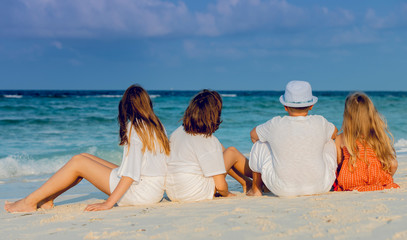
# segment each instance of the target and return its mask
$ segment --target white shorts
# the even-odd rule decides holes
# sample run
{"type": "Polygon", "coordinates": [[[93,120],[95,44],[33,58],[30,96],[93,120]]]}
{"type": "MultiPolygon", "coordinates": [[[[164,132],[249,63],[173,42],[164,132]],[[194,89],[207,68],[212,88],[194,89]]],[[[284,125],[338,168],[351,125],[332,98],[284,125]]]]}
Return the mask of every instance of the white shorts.
{"type": "MultiPolygon", "coordinates": [[[[165,176],[158,176],[154,177],[150,176],[141,176],[140,182],[134,182],[122,197],[117,203],[120,206],[138,205],[149,204],[157,203],[161,201],[163,197],[165,186],[165,176]]],[[[110,191],[112,192],[117,186],[120,180],[117,174],[119,168],[116,168],[111,171],[110,178],[110,191]]]]}
{"type": "Polygon", "coordinates": [[[182,173],[178,173],[174,174],[167,174],[166,179],[166,192],[168,197],[173,201],[185,202],[198,201],[209,199],[213,199],[215,191],[215,185],[214,181],[212,177],[205,177],[201,175],[196,174],[182,173]]]}
{"type": "Polygon", "coordinates": [[[327,192],[331,189],[336,177],[337,162],[336,147],[334,141],[331,140],[325,144],[323,151],[323,157],[325,165],[325,170],[324,177],[317,185],[299,189],[287,189],[285,182],[279,177],[274,168],[273,157],[272,151],[268,143],[257,141],[253,146],[250,154],[249,165],[253,172],[261,173],[262,181],[272,193],[278,196],[291,196],[306,195],[317,194],[327,192]]]}

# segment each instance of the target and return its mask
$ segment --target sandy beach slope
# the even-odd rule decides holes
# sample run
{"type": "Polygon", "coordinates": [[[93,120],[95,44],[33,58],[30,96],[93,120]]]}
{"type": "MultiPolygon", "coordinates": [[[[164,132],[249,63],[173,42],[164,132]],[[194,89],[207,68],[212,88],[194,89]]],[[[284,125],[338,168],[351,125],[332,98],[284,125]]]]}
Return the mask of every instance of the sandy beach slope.
{"type": "Polygon", "coordinates": [[[166,201],[155,205],[132,207],[116,207],[109,211],[97,212],[83,212],[84,207],[89,203],[100,201],[105,196],[101,194],[99,199],[83,196],[66,195],[57,200],[55,209],[47,210],[40,210],[34,213],[27,213],[9,214],[2,209],[0,213],[0,223],[1,239],[177,239],[250,239],[363,239],[407,239],[407,156],[401,156],[399,160],[399,168],[394,181],[400,185],[401,189],[362,193],[354,192],[332,192],[320,195],[291,198],[279,198],[271,196],[255,197],[247,197],[240,193],[236,198],[220,199],[195,203],[174,203],[166,201]]]}

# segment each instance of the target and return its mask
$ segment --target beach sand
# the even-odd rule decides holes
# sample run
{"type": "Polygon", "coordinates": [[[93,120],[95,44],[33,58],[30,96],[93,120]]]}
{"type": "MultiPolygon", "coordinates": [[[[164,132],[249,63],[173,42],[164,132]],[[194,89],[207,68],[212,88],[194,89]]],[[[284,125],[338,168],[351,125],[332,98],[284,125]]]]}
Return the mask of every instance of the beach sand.
{"type": "MultiPolygon", "coordinates": [[[[0,213],[0,221],[1,239],[188,239],[271,239],[407,239],[407,156],[400,156],[399,161],[399,168],[395,176],[395,182],[401,185],[400,189],[361,193],[357,192],[330,192],[325,194],[290,198],[280,198],[269,195],[260,197],[248,197],[239,192],[237,197],[225,199],[221,198],[209,201],[190,203],[174,203],[167,201],[154,205],[131,207],[116,207],[108,211],[96,212],[83,212],[86,204],[102,201],[105,196],[94,192],[90,194],[80,195],[63,195],[56,202],[56,207],[50,210],[39,210],[33,213],[23,213],[11,214],[2,209],[0,213]]],[[[5,196],[1,196],[2,201],[3,207],[5,196]]]]}

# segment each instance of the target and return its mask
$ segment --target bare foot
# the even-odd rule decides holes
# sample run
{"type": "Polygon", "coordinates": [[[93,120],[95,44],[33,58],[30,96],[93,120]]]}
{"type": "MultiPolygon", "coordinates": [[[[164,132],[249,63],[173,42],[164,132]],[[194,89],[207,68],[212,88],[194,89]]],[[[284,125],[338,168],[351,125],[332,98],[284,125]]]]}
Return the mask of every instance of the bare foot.
{"type": "Polygon", "coordinates": [[[252,188],[245,194],[248,196],[262,196],[262,192],[260,190],[256,189],[256,190],[252,188]]]}
{"type": "Polygon", "coordinates": [[[10,202],[6,201],[5,204],[4,209],[9,212],[11,213],[16,212],[33,212],[37,210],[37,205],[35,204],[28,204],[26,200],[27,199],[22,199],[15,202],[10,202]]]}
{"type": "Polygon", "coordinates": [[[47,201],[41,202],[37,204],[37,208],[46,209],[52,209],[54,207],[54,203],[53,200],[51,200],[47,201]]]}

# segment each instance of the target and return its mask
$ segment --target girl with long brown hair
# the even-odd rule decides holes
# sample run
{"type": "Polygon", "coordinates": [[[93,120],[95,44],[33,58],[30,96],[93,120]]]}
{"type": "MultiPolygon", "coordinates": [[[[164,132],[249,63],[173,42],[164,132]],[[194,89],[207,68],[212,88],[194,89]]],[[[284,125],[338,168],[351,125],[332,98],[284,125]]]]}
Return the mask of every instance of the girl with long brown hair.
{"type": "Polygon", "coordinates": [[[120,127],[120,145],[124,146],[122,162],[120,166],[87,153],[83,153],[73,157],[47,181],[39,188],[21,200],[11,203],[6,201],[5,208],[8,212],[31,212],[41,208],[45,209],[53,207],[54,199],[77,184],[84,178],[110,197],[104,202],[88,205],[84,210],[89,211],[106,210],[112,208],[116,203],[120,206],[125,205],[147,204],[159,202],[163,198],[166,169],[165,159],[170,154],[169,143],[163,125],[154,113],[151,100],[147,92],[141,87],[137,85],[132,85],[125,92],[119,104],[118,120],[120,127]]]}
{"type": "Polygon", "coordinates": [[[339,191],[350,191],[354,190],[361,191],[371,191],[395,188],[399,188],[399,186],[393,182],[393,176],[397,169],[397,162],[395,150],[393,146],[392,136],[388,129],[385,119],[378,112],[369,97],[365,93],[357,92],[349,95],[346,99],[343,117],[342,132],[336,139],[338,165],[340,168],[337,180],[339,191]]]}
{"type": "Polygon", "coordinates": [[[168,170],[166,180],[166,192],[169,198],[173,201],[198,201],[213,198],[215,193],[225,197],[235,196],[228,189],[228,185],[225,178],[227,172],[238,181],[242,185],[244,192],[251,186],[251,178],[252,172],[249,167],[247,159],[238,151],[232,147],[225,149],[219,141],[213,134],[219,127],[221,121],[222,98],[216,91],[207,90],[203,90],[192,99],[183,116],[183,124],[173,132],[170,139],[171,145],[171,155],[167,162],[168,170]]]}

